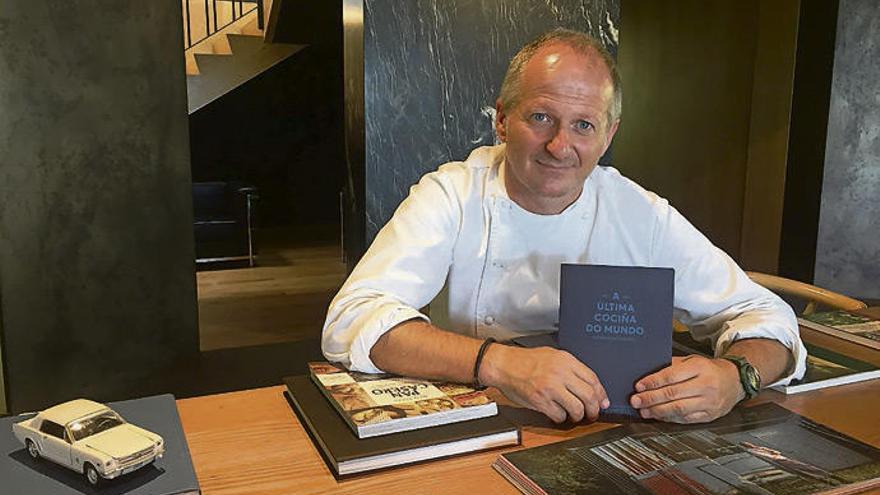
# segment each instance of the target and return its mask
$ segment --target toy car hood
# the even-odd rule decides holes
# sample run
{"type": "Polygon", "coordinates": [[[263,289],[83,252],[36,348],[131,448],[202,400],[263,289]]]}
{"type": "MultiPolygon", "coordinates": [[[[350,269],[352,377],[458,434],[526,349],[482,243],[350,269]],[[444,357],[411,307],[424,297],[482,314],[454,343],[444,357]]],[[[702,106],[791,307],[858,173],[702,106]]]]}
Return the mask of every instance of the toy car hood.
{"type": "Polygon", "coordinates": [[[159,436],[131,424],[125,423],[81,440],[78,443],[100,452],[118,459],[153,447],[161,440],[159,436]]]}

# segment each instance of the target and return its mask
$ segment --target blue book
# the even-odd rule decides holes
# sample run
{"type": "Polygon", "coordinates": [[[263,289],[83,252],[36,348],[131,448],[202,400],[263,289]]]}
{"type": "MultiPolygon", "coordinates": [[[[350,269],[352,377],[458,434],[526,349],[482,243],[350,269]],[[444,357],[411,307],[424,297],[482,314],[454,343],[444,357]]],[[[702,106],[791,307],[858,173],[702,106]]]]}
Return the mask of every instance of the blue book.
{"type": "Polygon", "coordinates": [[[628,404],[637,380],[670,365],[672,352],[672,321],[674,270],[670,268],[630,267],[595,265],[563,264],[561,268],[560,289],[560,314],[558,340],[559,346],[579,359],[596,373],[608,394],[610,407],[601,413],[604,419],[639,418],[638,412],[628,404]]]}

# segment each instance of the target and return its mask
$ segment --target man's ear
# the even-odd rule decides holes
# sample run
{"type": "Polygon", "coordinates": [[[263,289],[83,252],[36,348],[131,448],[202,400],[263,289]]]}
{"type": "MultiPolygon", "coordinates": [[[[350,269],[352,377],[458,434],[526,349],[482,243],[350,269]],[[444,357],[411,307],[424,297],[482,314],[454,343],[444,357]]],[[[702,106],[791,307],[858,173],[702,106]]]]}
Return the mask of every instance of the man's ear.
{"type": "Polygon", "coordinates": [[[618,119],[612,123],[606,136],[605,147],[604,145],[603,155],[610,145],[619,127],[620,119],[618,119]]]}
{"type": "Polygon", "coordinates": [[[505,125],[507,116],[504,111],[503,106],[499,98],[496,103],[495,129],[499,140],[502,142],[506,142],[507,138],[505,125]]]}

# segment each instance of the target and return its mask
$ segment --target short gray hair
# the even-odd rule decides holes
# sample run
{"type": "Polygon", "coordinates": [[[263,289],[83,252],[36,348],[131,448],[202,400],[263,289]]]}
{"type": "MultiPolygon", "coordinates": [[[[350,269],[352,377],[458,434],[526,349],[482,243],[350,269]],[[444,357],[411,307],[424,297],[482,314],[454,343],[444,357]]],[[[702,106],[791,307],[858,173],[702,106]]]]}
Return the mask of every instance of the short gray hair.
{"type": "Polygon", "coordinates": [[[609,125],[620,118],[622,111],[622,90],[620,76],[614,59],[602,43],[595,38],[582,32],[562,28],[558,28],[547,32],[525,45],[512,59],[510,63],[500,90],[499,100],[505,109],[511,109],[517,105],[521,96],[520,91],[520,85],[524,68],[538,50],[544,46],[556,43],[564,45],[583,55],[591,55],[598,54],[608,69],[611,80],[613,93],[612,100],[607,113],[607,117],[609,125]]]}

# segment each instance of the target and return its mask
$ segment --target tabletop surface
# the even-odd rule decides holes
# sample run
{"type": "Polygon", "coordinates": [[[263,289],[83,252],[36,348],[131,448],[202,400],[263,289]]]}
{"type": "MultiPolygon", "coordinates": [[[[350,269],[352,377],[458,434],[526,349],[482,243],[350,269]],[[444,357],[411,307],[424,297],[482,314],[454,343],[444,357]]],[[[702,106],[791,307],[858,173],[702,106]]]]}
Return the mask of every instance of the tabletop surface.
{"type": "MultiPolygon", "coordinates": [[[[518,407],[504,407],[504,415],[522,427],[522,445],[396,468],[337,482],[323,461],[282,394],[285,387],[278,386],[179,400],[177,404],[203,494],[317,494],[340,493],[377,494],[400,493],[415,494],[426,493],[471,494],[478,493],[519,494],[517,490],[490,466],[501,453],[546,444],[615,426],[603,423],[557,427],[537,413],[518,407]]],[[[750,403],[774,401],[797,413],[880,448],[880,379],[865,382],[813,391],[789,396],[773,391],[765,391],[750,403]]]]}

